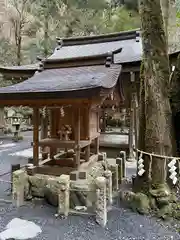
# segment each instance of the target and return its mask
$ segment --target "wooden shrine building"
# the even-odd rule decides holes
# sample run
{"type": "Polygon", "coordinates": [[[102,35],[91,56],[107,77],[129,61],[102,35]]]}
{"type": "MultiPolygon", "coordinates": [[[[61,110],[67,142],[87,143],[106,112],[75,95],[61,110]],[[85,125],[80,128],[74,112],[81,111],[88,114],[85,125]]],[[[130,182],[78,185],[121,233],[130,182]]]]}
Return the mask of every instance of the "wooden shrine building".
{"type": "MultiPolygon", "coordinates": [[[[108,106],[114,105],[122,107],[130,107],[131,103],[132,93],[135,93],[139,91],[139,79],[140,67],[142,55],[142,43],[139,30],[133,30],[122,32],[102,35],[96,36],[78,37],[57,39],[58,45],[55,49],[53,54],[47,59],[49,63],[53,61],[55,62],[63,60],[66,66],[70,60],[75,58],[80,59],[79,64],[81,66],[85,64],[87,58],[91,57],[92,63],[93,61],[92,56],[97,56],[102,54],[106,52],[114,52],[114,57],[113,62],[122,66],[121,77],[117,84],[114,95],[109,97],[104,104],[108,106]]],[[[33,76],[39,67],[39,62],[34,64],[20,66],[6,67],[0,66],[0,74],[3,74],[4,80],[13,79],[21,81],[33,76]]],[[[170,54],[170,58],[171,62],[178,56],[179,51],[170,54]]],[[[94,65],[97,65],[99,60],[94,58],[94,65]]],[[[42,60],[39,57],[38,60],[42,60]]]]}
{"type": "MultiPolygon", "coordinates": [[[[113,63],[113,53],[105,53],[94,56],[73,58],[66,60],[62,59],[46,59],[41,62],[39,70],[29,79],[11,86],[0,88],[0,106],[28,106],[33,108],[33,162],[37,169],[41,169],[42,174],[42,164],[51,165],[59,165],[59,167],[68,167],[77,168],[82,161],[87,161],[94,156],[97,156],[99,149],[99,108],[108,95],[111,94],[118,81],[121,69],[119,65],[113,63]],[[44,136],[39,140],[39,132],[40,118],[39,109],[44,108],[44,118],[46,118],[46,112],[49,111],[50,115],[50,132],[48,135],[48,123],[47,118],[43,130],[44,136]],[[39,161],[39,147],[42,147],[46,153],[50,153],[50,157],[39,161]],[[94,153],[90,152],[90,146],[93,140],[95,143],[94,153]],[[57,158],[62,155],[64,158],[57,158]]],[[[60,174],[56,167],[56,172],[51,174],[60,174]]]]}
{"type": "MultiPolygon", "coordinates": [[[[46,59],[42,59],[38,58],[39,63],[24,66],[4,67],[0,67],[0,72],[3,76],[5,80],[14,79],[21,82],[26,79],[30,78],[26,83],[33,80],[35,82],[38,78],[35,73],[43,67],[50,78],[52,73],[52,76],[57,76],[57,70],[53,69],[64,68],[75,68],[72,74],[76,74],[80,67],[91,66],[104,66],[104,61],[109,53],[112,57],[112,63],[119,66],[119,77],[113,90],[104,100],[100,112],[101,116],[104,116],[107,109],[115,109],[119,111],[122,109],[134,109],[131,115],[137,116],[138,96],[140,84],[139,80],[140,76],[140,67],[142,56],[142,44],[139,30],[133,30],[129,31],[96,36],[80,37],[57,39],[58,45],[51,56],[46,59]],[[49,72],[46,71],[47,68],[49,72]]],[[[129,148],[132,154],[133,136],[133,125],[139,125],[137,123],[130,121],[129,142],[129,148]]],[[[170,61],[173,65],[174,58],[175,60],[179,52],[179,51],[170,54],[170,61]]],[[[46,94],[46,99],[51,97],[51,91],[46,94]]],[[[21,96],[23,100],[24,93],[22,91],[21,96]]],[[[61,73],[61,80],[65,70],[61,73]]],[[[41,82],[40,89],[44,87],[41,82]]],[[[49,87],[51,86],[49,79],[49,87]]],[[[92,72],[88,74],[92,75],[92,72]]],[[[36,95],[34,92],[34,98],[36,95]]],[[[136,143],[137,141],[137,135],[136,137],[136,143]]],[[[131,116],[132,121],[133,116],[131,116]]],[[[43,138],[44,133],[42,133],[43,138]]],[[[17,103],[23,102],[21,101],[17,103]]]]}

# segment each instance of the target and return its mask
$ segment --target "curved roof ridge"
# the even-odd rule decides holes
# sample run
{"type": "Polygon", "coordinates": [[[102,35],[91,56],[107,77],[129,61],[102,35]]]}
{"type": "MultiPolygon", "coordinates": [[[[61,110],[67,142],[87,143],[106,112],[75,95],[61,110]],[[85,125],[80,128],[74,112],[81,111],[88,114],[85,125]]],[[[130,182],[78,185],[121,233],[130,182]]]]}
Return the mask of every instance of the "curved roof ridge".
{"type": "Polygon", "coordinates": [[[88,36],[84,36],[65,38],[57,38],[57,42],[61,40],[62,46],[80,45],[82,44],[95,43],[109,42],[114,41],[131,39],[135,39],[135,38],[140,36],[140,29],[133,29],[135,30],[130,30],[126,31],[111,33],[98,35],[88,36]]]}

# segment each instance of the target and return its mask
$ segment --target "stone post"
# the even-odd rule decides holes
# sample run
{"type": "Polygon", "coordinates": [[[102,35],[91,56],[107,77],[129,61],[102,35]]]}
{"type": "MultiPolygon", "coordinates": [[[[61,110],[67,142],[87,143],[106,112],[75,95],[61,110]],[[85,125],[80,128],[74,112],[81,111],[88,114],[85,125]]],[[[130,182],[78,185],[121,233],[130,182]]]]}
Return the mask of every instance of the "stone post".
{"type": "Polygon", "coordinates": [[[115,190],[118,191],[119,189],[119,173],[118,164],[116,164],[115,167],[115,190]]]}
{"type": "Polygon", "coordinates": [[[70,203],[69,194],[70,196],[69,192],[70,180],[70,176],[68,175],[64,175],[64,174],[59,177],[59,186],[58,203],[58,214],[65,214],[63,215],[68,216],[69,212],[69,201],[70,203]]]}
{"type": "Polygon", "coordinates": [[[126,176],[126,152],[124,151],[120,151],[120,158],[122,158],[122,169],[123,167],[122,173],[122,177],[125,178],[126,176]]]}
{"type": "Polygon", "coordinates": [[[122,164],[123,166],[122,162],[123,162],[122,158],[116,158],[116,163],[118,166],[118,171],[119,181],[120,185],[122,181],[123,171],[122,172],[123,168],[122,164]]]}
{"type": "Polygon", "coordinates": [[[98,224],[100,224],[104,228],[107,222],[107,208],[106,191],[106,179],[103,177],[99,177],[97,178],[96,179],[96,198],[97,196],[96,203],[96,220],[98,224]]]}
{"type": "Polygon", "coordinates": [[[13,187],[12,196],[12,200],[15,201],[15,205],[18,207],[22,206],[24,203],[24,190],[25,176],[25,172],[22,170],[18,170],[14,172],[13,173],[13,187]]]}
{"type": "Polygon", "coordinates": [[[103,160],[105,169],[107,170],[107,153],[106,152],[102,152],[103,156],[103,160]]]}
{"type": "Polygon", "coordinates": [[[112,187],[113,191],[116,191],[114,192],[118,191],[119,187],[119,168],[118,164],[111,164],[113,165],[108,165],[108,169],[111,171],[112,175],[112,187]]]}
{"type": "Polygon", "coordinates": [[[110,170],[106,170],[104,173],[104,177],[105,175],[107,186],[106,184],[107,199],[109,205],[112,205],[113,200],[112,191],[112,172],[110,170]]]}

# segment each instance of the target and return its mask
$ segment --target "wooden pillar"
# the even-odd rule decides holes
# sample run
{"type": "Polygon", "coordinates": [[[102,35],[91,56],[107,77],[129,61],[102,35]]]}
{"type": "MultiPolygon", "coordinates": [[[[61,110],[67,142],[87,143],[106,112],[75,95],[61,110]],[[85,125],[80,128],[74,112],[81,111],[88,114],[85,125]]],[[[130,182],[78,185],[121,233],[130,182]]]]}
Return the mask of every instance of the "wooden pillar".
{"type": "Polygon", "coordinates": [[[134,101],[133,96],[135,77],[135,73],[133,72],[130,73],[131,87],[131,95],[130,112],[130,119],[129,136],[129,156],[128,161],[133,161],[134,159],[133,149],[133,145],[134,129],[134,101]]]}
{"type": "MultiPolygon", "coordinates": [[[[44,139],[48,137],[48,116],[47,109],[43,109],[43,113],[41,117],[41,139],[44,139]]],[[[42,147],[41,152],[42,150],[42,158],[43,160],[47,159],[48,155],[49,154],[44,151],[46,151],[46,147],[42,147]]]]}
{"type": "MultiPolygon", "coordinates": [[[[58,109],[52,109],[54,108],[50,109],[50,134],[51,138],[57,138],[57,133],[56,129],[57,117],[56,110],[58,109]]],[[[53,161],[54,158],[54,156],[57,152],[57,149],[53,147],[51,147],[50,150],[50,157],[53,161]]]]}
{"type": "Polygon", "coordinates": [[[102,109],[102,123],[101,132],[105,132],[106,130],[106,113],[105,109],[102,109]]]}
{"type": "Polygon", "coordinates": [[[80,163],[80,117],[81,111],[80,113],[80,108],[79,106],[76,110],[75,108],[75,114],[74,112],[75,118],[74,130],[75,134],[75,156],[76,166],[79,167],[80,163]]]}
{"type": "MultiPolygon", "coordinates": [[[[90,107],[87,107],[86,109],[86,113],[85,117],[86,117],[85,122],[86,126],[85,124],[86,137],[86,140],[89,140],[90,138],[90,107]]],[[[89,145],[85,147],[85,160],[86,162],[89,161],[90,155],[90,145],[89,145]]]]}
{"type": "MultiPolygon", "coordinates": [[[[99,152],[99,135],[95,140],[95,154],[98,154],[99,152]]],[[[99,133],[99,109],[96,114],[97,114],[97,133],[99,133]]]]}
{"type": "Polygon", "coordinates": [[[88,162],[90,157],[90,145],[89,145],[85,147],[85,161],[88,162]]]}
{"type": "Polygon", "coordinates": [[[5,122],[4,113],[4,108],[0,108],[0,126],[3,127],[5,126],[5,122]]]}
{"type": "Polygon", "coordinates": [[[36,166],[40,165],[39,164],[39,148],[38,144],[39,140],[39,110],[36,106],[36,108],[33,108],[33,164],[36,166]]]}
{"type": "Polygon", "coordinates": [[[138,104],[137,97],[137,93],[134,93],[133,99],[134,101],[133,100],[134,108],[134,129],[135,133],[134,131],[135,137],[135,148],[138,148],[138,135],[139,131],[138,116],[138,104]]]}

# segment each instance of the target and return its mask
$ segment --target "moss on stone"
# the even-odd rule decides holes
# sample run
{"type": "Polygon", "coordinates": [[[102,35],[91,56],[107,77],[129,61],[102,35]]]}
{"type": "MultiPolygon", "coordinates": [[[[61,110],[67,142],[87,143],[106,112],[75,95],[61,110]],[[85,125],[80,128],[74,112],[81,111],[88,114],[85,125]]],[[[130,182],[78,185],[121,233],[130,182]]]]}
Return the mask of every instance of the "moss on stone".
{"type": "Polygon", "coordinates": [[[135,194],[132,204],[133,209],[135,207],[136,210],[141,214],[146,214],[148,213],[150,209],[150,205],[148,196],[142,193],[139,193],[135,194]]]}
{"type": "Polygon", "coordinates": [[[149,212],[150,208],[150,202],[148,196],[142,193],[135,193],[131,191],[125,191],[121,193],[121,199],[127,206],[133,210],[133,211],[138,212],[141,214],[147,214],[149,212]]]}
{"type": "Polygon", "coordinates": [[[169,205],[165,205],[160,209],[158,211],[157,216],[165,220],[166,220],[171,217],[173,212],[172,207],[172,206],[170,203],[169,205]]]}
{"type": "Polygon", "coordinates": [[[162,206],[169,205],[170,201],[170,197],[159,197],[161,198],[156,198],[156,200],[158,208],[162,209],[160,208],[164,207],[162,206]]]}
{"type": "Polygon", "coordinates": [[[160,184],[156,185],[152,186],[152,187],[149,191],[149,192],[152,196],[157,198],[166,197],[170,195],[171,193],[168,186],[165,184],[160,184]]]}
{"type": "Polygon", "coordinates": [[[154,197],[150,196],[149,197],[149,205],[151,209],[156,210],[157,208],[156,199],[154,197]]]}
{"type": "Polygon", "coordinates": [[[171,203],[176,203],[177,202],[177,198],[175,193],[173,193],[175,192],[171,193],[169,200],[171,203]]]}

